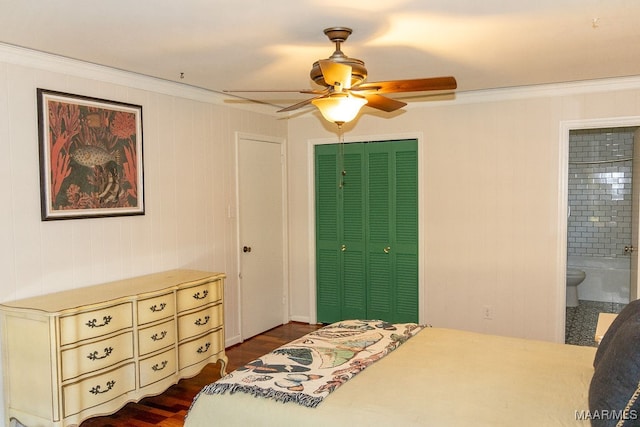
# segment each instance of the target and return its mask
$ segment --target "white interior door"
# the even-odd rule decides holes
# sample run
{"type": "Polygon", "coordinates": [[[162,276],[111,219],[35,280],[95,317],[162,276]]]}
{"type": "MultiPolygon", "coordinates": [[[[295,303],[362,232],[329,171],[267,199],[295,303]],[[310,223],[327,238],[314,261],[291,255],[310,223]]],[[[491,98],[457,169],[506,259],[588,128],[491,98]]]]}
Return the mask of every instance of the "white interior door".
{"type": "Polygon", "coordinates": [[[266,141],[261,138],[239,136],[238,141],[238,195],[239,261],[241,300],[241,331],[242,339],[246,339],[284,323],[286,319],[287,286],[285,276],[286,248],[285,185],[284,176],[283,143],[276,141],[266,141]]]}

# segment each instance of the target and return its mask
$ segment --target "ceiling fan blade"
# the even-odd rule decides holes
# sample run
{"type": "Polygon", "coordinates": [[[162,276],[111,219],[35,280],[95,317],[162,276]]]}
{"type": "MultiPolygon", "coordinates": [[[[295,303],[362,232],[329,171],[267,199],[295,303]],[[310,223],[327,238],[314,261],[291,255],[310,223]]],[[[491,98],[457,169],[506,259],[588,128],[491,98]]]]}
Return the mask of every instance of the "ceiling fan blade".
{"type": "Polygon", "coordinates": [[[239,90],[223,90],[223,93],[252,93],[250,92],[257,93],[291,93],[314,94],[326,94],[328,90],[324,89],[320,90],[312,89],[303,89],[299,90],[291,89],[293,90],[281,89],[275,89],[271,90],[267,89],[241,89],[239,90]]]}
{"type": "Polygon", "coordinates": [[[454,77],[440,77],[417,79],[402,80],[375,82],[364,83],[352,88],[351,91],[369,91],[380,94],[387,93],[412,92],[443,90],[451,90],[457,88],[457,83],[454,77]]]}
{"type": "Polygon", "coordinates": [[[351,80],[352,66],[347,65],[328,60],[318,60],[325,82],[329,85],[332,86],[338,91],[351,88],[351,80]]]}
{"type": "Polygon", "coordinates": [[[279,110],[276,112],[286,112],[295,110],[303,107],[310,104],[313,100],[326,97],[324,96],[326,95],[323,95],[311,98],[310,98],[292,105],[279,110]]]}
{"type": "Polygon", "coordinates": [[[395,100],[390,98],[375,94],[369,94],[364,97],[367,99],[367,106],[380,110],[387,112],[391,112],[399,109],[407,105],[405,102],[395,100]]]}

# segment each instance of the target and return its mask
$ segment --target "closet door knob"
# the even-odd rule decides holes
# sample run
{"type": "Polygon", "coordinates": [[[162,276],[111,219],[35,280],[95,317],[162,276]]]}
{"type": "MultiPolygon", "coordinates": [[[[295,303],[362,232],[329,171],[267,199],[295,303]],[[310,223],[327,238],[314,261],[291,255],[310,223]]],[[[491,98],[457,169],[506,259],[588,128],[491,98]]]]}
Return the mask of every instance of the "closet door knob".
{"type": "Polygon", "coordinates": [[[345,252],[347,249],[346,245],[342,244],[344,245],[341,245],[341,248],[340,248],[342,252],[345,252]]]}
{"type": "Polygon", "coordinates": [[[390,252],[391,248],[392,247],[388,246],[383,249],[384,253],[388,254],[390,252]]]}
{"type": "Polygon", "coordinates": [[[243,252],[246,253],[251,252],[252,248],[251,250],[251,247],[245,246],[243,248],[243,252]]]}

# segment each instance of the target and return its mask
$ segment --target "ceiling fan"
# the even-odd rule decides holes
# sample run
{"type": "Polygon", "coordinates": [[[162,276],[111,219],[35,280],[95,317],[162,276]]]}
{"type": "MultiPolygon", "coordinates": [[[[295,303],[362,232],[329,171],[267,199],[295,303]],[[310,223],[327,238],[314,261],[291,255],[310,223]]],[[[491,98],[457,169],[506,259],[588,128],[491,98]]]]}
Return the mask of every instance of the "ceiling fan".
{"type": "MultiPolygon", "coordinates": [[[[387,112],[395,111],[407,105],[405,102],[390,98],[383,95],[394,93],[451,90],[456,89],[457,83],[454,76],[372,82],[366,82],[367,72],[364,62],[358,59],[347,57],[341,50],[341,44],[346,41],[353,29],[342,27],[332,27],[324,30],[324,34],[336,45],[335,51],[329,58],[316,61],[313,65],[310,74],[311,79],[322,88],[296,91],[300,93],[314,95],[313,97],[279,110],[278,112],[288,112],[313,104],[318,107],[325,118],[340,125],[353,119],[363,105],[387,112]]],[[[239,91],[225,91],[229,92],[241,92],[239,91]]]]}

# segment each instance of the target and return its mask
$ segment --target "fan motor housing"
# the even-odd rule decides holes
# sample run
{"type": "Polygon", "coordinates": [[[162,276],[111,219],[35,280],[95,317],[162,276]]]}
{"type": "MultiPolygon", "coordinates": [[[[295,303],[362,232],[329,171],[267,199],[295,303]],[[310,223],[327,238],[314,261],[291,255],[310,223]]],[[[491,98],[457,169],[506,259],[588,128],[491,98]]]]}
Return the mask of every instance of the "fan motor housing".
{"type": "MultiPolygon", "coordinates": [[[[354,58],[350,58],[343,55],[342,58],[333,56],[327,59],[335,62],[351,66],[352,70],[351,77],[351,87],[355,86],[365,81],[367,77],[367,70],[363,61],[354,58]]],[[[310,72],[310,78],[317,84],[326,87],[332,86],[325,82],[318,60],[314,63],[310,72]]]]}
{"type": "MultiPolygon", "coordinates": [[[[324,34],[333,42],[336,43],[336,50],[327,60],[346,65],[351,66],[352,70],[351,79],[351,87],[355,86],[365,81],[367,77],[367,70],[363,61],[353,58],[348,58],[340,49],[340,44],[347,40],[348,36],[352,33],[352,29],[345,27],[332,27],[324,30],[324,34]]],[[[325,82],[318,60],[313,65],[310,74],[310,78],[318,85],[326,87],[331,87],[325,82]]]]}

